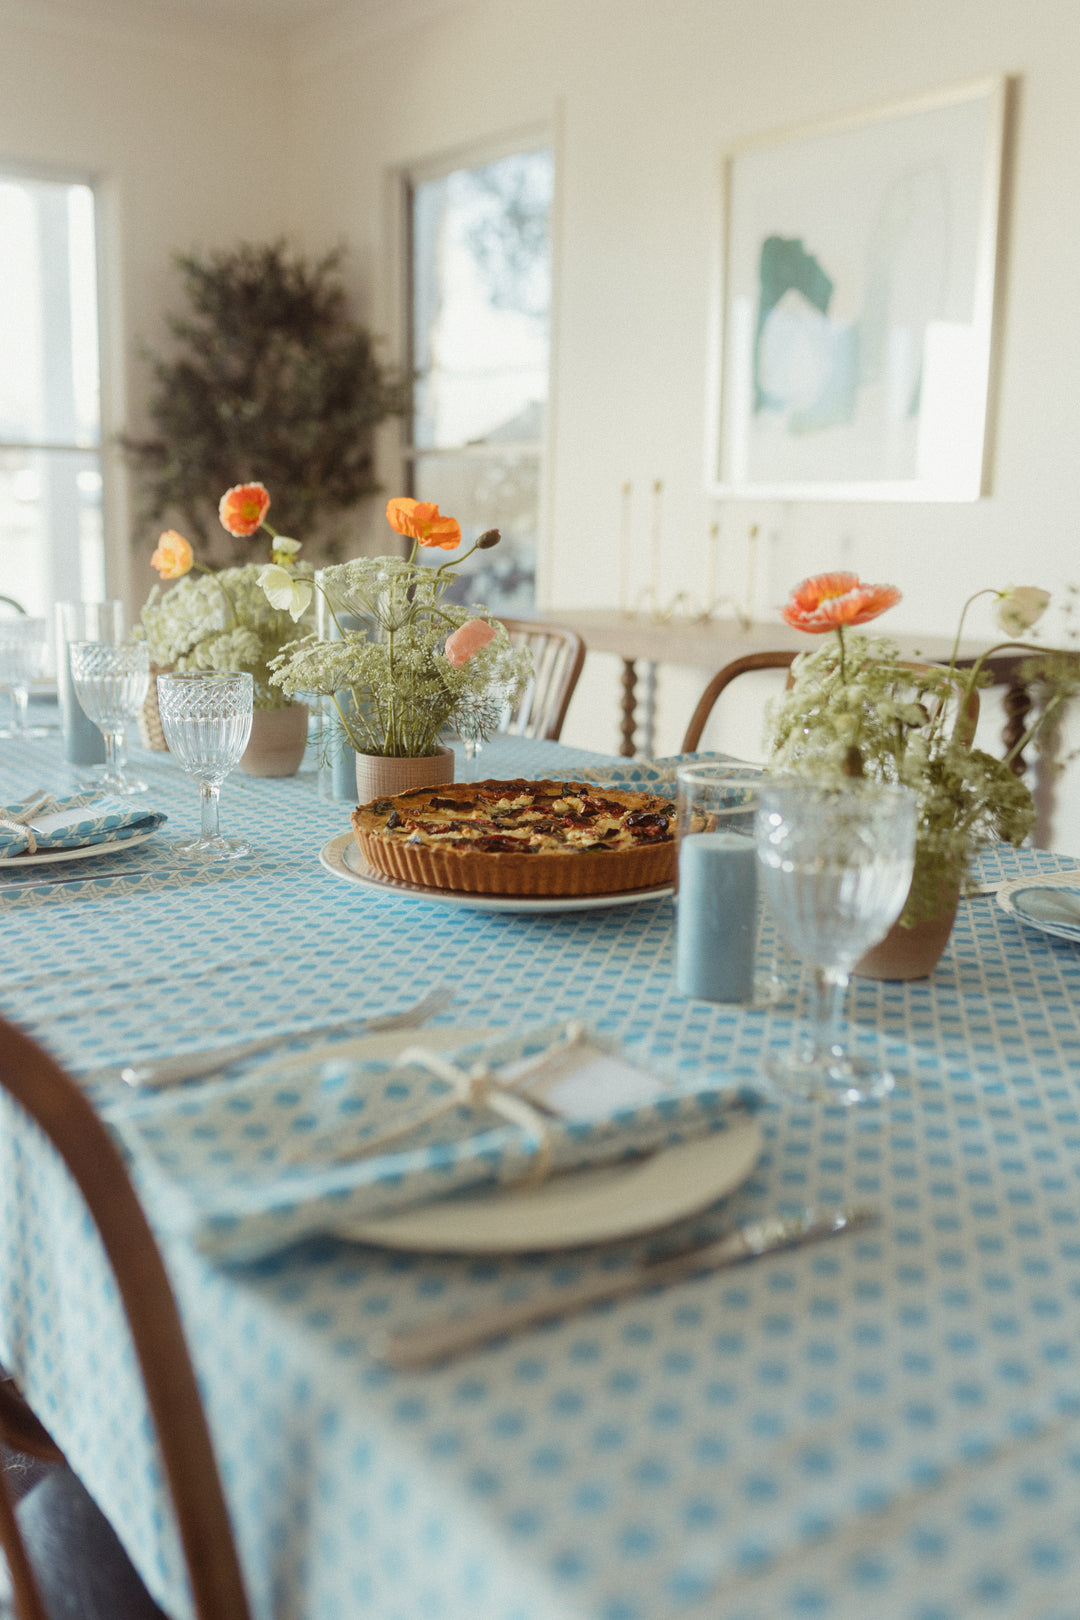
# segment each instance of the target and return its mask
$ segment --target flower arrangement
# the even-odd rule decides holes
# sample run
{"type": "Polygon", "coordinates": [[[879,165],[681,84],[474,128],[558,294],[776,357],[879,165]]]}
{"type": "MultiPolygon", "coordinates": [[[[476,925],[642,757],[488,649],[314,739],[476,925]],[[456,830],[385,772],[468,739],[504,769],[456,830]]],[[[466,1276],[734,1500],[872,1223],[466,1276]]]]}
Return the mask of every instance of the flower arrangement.
{"type": "Polygon", "coordinates": [[[770,709],[771,766],[826,781],[862,776],[907,785],[917,794],[919,813],[916,868],[901,925],[909,928],[948,909],[977,847],[998,838],[1019,846],[1030,830],[1036,816],[1030,791],[1011,769],[1014,760],[1078,689],[1076,655],[1047,655],[1041,648],[1010,639],[987,650],[970,668],[959,669],[957,659],[964,620],[971,603],[984,594],[995,596],[997,625],[1012,639],[1033,627],[1050,601],[1048,593],[1034,586],[976,592],[963,607],[948,666],[904,663],[892,641],[850,633],[901,600],[895,586],[862,584],[854,573],[834,572],[809,578],[796,587],[781,613],[787,624],[813,634],[831,633],[820,649],[798,655],[792,666],[790,686],[770,709]],[[977,708],[972,695],[989,680],[985,661],[997,652],[1022,647],[1042,657],[1032,663],[1031,675],[1040,679],[1042,703],[1031,726],[1002,760],[972,746],[977,708]],[[1052,659],[1068,658],[1070,668],[1057,670],[1052,659]]]}
{"type": "Polygon", "coordinates": [[[163,581],[177,581],[167,592],[155,584],[141,612],[141,631],[156,666],[178,670],[243,671],[252,673],[255,708],[267,710],[288,707],[293,698],[271,683],[271,661],[296,634],[296,623],[312,601],[311,566],[295,560],[301,543],[277,534],[265,521],[271,498],[262,483],[231,487],[220,500],[219,515],[223,527],[236,538],[250,538],[262,527],[272,538],[272,561],[264,565],[254,562],[215,571],[195,562],[192,546],[177,530],[163,531],[150,561],[163,581]],[[266,576],[277,589],[273,596],[263,586],[266,576]],[[287,594],[282,588],[280,576],[288,583],[287,594]]]}
{"type": "MultiPolygon", "coordinates": [[[[318,584],[335,619],[340,639],[324,641],[310,635],[285,646],[270,662],[270,681],[287,695],[317,693],[334,701],[342,730],[356,753],[395,758],[426,757],[438,752],[440,733],[452,727],[463,739],[486,740],[497,728],[506,705],[521,695],[533,667],[528,649],[512,647],[505,627],[481,605],[465,607],[446,601],[446,590],[459,575],[447,560],[437,567],[418,560],[421,550],[457,551],[462,539],[459,523],[432,503],[397,496],[388,503],[386,514],[392,530],[413,542],[409,556],[362,557],[322,570],[318,584]],[[342,628],[337,613],[366,620],[371,629],[342,628]],[[338,700],[348,690],[352,705],[338,700]]],[[[277,558],[259,577],[270,601],[286,606],[289,592],[308,588],[287,558],[277,558]]],[[[500,542],[499,530],[486,530],[457,563],[500,542]]]]}

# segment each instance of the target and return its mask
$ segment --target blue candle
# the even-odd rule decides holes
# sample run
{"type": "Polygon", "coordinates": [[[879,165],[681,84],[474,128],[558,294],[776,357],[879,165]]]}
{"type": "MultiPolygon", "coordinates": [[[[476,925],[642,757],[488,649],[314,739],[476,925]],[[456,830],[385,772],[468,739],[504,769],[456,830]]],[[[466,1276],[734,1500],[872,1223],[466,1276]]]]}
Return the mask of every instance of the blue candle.
{"type": "Polygon", "coordinates": [[[734,832],[711,832],[684,836],[680,842],[676,938],[676,970],[679,993],[698,999],[725,1002],[750,1002],[753,996],[757,922],[757,860],[753,839],[734,832]]]}

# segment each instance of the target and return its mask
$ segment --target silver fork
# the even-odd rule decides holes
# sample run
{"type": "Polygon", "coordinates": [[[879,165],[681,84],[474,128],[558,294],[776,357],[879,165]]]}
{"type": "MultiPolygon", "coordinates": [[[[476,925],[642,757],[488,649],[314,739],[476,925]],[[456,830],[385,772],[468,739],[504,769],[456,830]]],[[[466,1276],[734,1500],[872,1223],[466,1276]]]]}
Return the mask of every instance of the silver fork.
{"type": "Polygon", "coordinates": [[[83,1076],[84,1080],[119,1079],[133,1087],[161,1088],[214,1073],[233,1063],[270,1051],[295,1039],[322,1039],[329,1036],[372,1034],[419,1025],[443,1010],[451,1001],[455,992],[451,986],[438,985],[410,1007],[392,1015],[343,1020],[307,1029],[286,1031],[253,1040],[225,1045],[195,1053],[119,1066],[108,1066],[83,1076]]]}

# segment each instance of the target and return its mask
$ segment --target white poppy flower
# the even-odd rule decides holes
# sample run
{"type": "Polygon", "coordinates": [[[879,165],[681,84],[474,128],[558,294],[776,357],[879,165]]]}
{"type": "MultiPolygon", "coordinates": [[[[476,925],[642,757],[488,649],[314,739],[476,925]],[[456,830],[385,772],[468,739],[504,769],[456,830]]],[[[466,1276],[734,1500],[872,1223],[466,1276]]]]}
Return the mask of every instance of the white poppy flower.
{"type": "Polygon", "coordinates": [[[258,576],[258,583],[272,606],[279,610],[289,612],[294,621],[298,621],[309,606],[314,589],[308,580],[295,580],[285,568],[272,563],[264,566],[258,576]]]}
{"type": "Polygon", "coordinates": [[[273,538],[273,550],[275,557],[280,554],[287,557],[296,554],[301,548],[301,542],[294,539],[278,535],[273,538]]]}
{"type": "Polygon", "coordinates": [[[995,616],[998,626],[1009,636],[1020,637],[1040,619],[1050,601],[1050,593],[1038,587],[1010,587],[999,594],[995,608],[995,616]]]}

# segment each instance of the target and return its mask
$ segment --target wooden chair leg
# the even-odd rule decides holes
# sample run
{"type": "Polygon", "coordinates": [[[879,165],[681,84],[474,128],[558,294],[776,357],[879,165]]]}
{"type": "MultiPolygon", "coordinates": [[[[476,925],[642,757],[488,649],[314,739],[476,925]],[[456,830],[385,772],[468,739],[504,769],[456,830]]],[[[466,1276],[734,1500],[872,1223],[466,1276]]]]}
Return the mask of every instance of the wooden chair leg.
{"type": "Polygon", "coordinates": [[[6,1480],[0,1470],[0,1540],[10,1573],[17,1620],[48,1620],[19,1530],[11,1497],[6,1480]]]}

